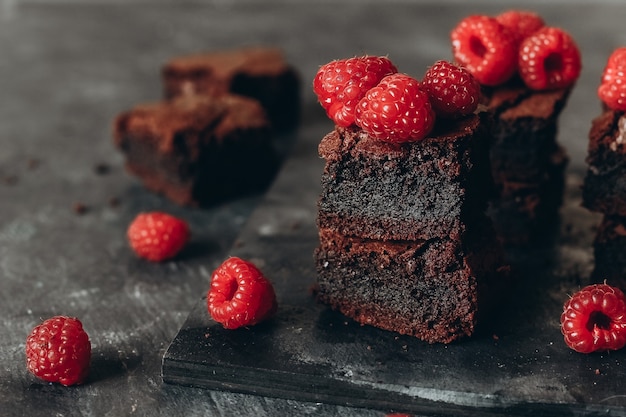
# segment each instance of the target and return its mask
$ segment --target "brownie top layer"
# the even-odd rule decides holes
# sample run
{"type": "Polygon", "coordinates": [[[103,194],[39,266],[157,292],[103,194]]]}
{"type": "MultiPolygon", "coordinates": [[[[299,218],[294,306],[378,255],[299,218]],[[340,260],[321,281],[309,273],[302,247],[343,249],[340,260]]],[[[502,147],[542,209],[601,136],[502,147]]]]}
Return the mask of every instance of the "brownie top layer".
{"type": "MultiPolygon", "coordinates": [[[[436,124],[435,128],[428,137],[416,142],[396,143],[385,142],[372,137],[360,129],[336,127],[335,131],[331,132],[322,139],[318,147],[319,155],[328,161],[339,161],[347,154],[355,158],[362,155],[375,159],[393,159],[398,158],[407,153],[420,153],[420,149],[436,147],[454,149],[464,142],[459,139],[471,139],[481,123],[481,116],[474,114],[467,117],[436,124]]],[[[469,146],[465,142],[463,146],[469,146]]]]}
{"type": "Polygon", "coordinates": [[[535,91],[530,89],[517,80],[512,81],[496,88],[485,88],[484,91],[486,106],[492,111],[501,119],[516,119],[521,117],[545,119],[555,118],[559,115],[565,104],[573,87],[544,91],[535,91]]]}
{"type": "Polygon", "coordinates": [[[211,73],[215,78],[226,79],[237,73],[245,73],[251,75],[273,75],[282,73],[289,68],[280,49],[268,47],[249,47],[232,50],[188,55],[175,58],[166,63],[163,69],[163,73],[211,73]]]}
{"type": "Polygon", "coordinates": [[[589,151],[590,155],[595,154],[599,148],[607,148],[620,154],[626,153],[626,115],[622,112],[611,110],[610,109],[593,119],[591,128],[589,134],[589,151]]]}
{"type": "Polygon", "coordinates": [[[159,142],[159,148],[165,152],[173,146],[174,139],[177,133],[183,131],[198,132],[213,128],[213,135],[203,135],[219,142],[230,132],[237,129],[264,128],[268,127],[268,122],[264,110],[257,101],[236,95],[224,95],[219,97],[201,96],[182,96],[173,100],[142,104],[137,106],[130,110],[121,114],[116,118],[114,126],[114,142],[119,145],[125,135],[130,132],[133,137],[138,137],[159,142]]]}

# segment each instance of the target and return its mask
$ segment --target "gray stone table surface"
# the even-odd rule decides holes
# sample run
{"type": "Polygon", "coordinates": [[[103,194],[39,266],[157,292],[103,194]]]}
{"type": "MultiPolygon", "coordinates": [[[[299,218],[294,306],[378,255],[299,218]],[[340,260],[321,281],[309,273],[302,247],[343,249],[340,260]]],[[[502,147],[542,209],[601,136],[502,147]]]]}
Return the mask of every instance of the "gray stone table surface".
{"type": "MultiPolygon", "coordinates": [[[[310,83],[318,66],[333,59],[365,53],[388,55],[401,70],[419,77],[430,63],[450,56],[448,33],[457,21],[471,13],[495,14],[517,3],[379,2],[232,1],[192,2],[47,2],[0,0],[0,343],[0,416],[29,416],[248,416],[314,415],[335,416],[384,416],[381,411],[260,397],[163,384],[160,373],[162,356],[194,305],[207,289],[211,271],[227,256],[263,195],[251,195],[207,209],[181,208],[144,190],[123,168],[123,159],[111,143],[111,122],[116,114],[137,103],[160,99],[159,67],[170,57],[180,54],[258,44],[279,45],[303,76],[303,120],[292,152],[315,154],[315,143],[331,128],[310,91],[310,83]],[[43,319],[59,314],[79,316],[90,336],[93,347],[92,369],[86,385],[68,388],[41,382],[26,372],[23,344],[29,331],[43,319]],[[193,233],[192,242],[178,259],[161,264],[149,264],[136,258],[128,248],[124,233],[128,224],[139,211],[156,209],[168,211],[189,220],[193,233]]],[[[566,28],[578,40],[583,56],[583,74],[561,119],[560,140],[570,153],[569,178],[575,187],[583,177],[587,130],[600,107],[594,92],[606,58],[614,48],[626,44],[626,30],[622,30],[626,6],[617,2],[569,3],[523,5],[541,13],[549,24],[566,28]]],[[[301,193],[313,207],[317,189],[301,193]]],[[[316,156],[306,172],[322,172],[316,156]]]]}

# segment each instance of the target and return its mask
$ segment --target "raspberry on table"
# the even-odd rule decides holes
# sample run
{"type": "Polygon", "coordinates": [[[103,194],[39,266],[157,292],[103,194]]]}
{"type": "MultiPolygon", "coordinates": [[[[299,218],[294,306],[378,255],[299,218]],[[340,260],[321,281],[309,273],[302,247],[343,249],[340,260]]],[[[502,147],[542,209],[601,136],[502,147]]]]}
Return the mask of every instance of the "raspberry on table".
{"type": "Polygon", "coordinates": [[[608,60],[602,75],[601,83],[597,91],[598,97],[610,108],[619,111],[626,111],[626,47],[621,47],[613,51],[608,60]]]}
{"type": "Polygon", "coordinates": [[[160,262],[172,258],[180,252],[187,242],[190,235],[189,228],[186,222],[166,213],[160,212],[145,212],[139,214],[131,223],[127,231],[127,236],[131,247],[139,257],[155,262],[160,262]]]}
{"type": "Polygon", "coordinates": [[[237,257],[231,257],[225,261],[213,272],[210,287],[207,296],[207,304],[208,312],[215,321],[221,323],[225,329],[234,329],[245,326],[252,326],[273,316],[277,309],[277,303],[275,293],[271,283],[254,264],[237,257]]]}
{"type": "Polygon", "coordinates": [[[473,75],[463,67],[460,67],[449,62],[441,60],[436,62],[426,71],[421,83],[421,88],[429,94],[432,106],[437,116],[437,117],[454,118],[470,114],[476,110],[480,99],[480,85],[473,75]]]}
{"type": "Polygon", "coordinates": [[[530,88],[536,90],[544,90],[564,88],[574,85],[580,74],[582,65],[580,52],[577,45],[571,36],[564,30],[554,27],[544,27],[523,40],[519,48],[519,74],[526,85],[530,88]]]}
{"type": "Polygon", "coordinates": [[[33,329],[26,340],[26,361],[28,370],[37,377],[49,382],[57,382],[63,385],[68,386],[82,383],[86,380],[89,370],[91,355],[91,346],[89,338],[81,323],[77,318],[62,316],[56,316],[42,322],[33,329]]]}
{"type": "Polygon", "coordinates": [[[416,141],[420,140],[427,136],[434,126],[435,116],[428,94],[421,89],[419,81],[405,74],[394,74],[383,78],[377,86],[369,90],[359,103],[356,114],[356,124],[369,134],[379,140],[396,143],[416,141]]]}
{"type": "Polygon", "coordinates": [[[514,35],[518,44],[524,39],[545,26],[545,22],[541,16],[535,12],[523,10],[511,10],[504,12],[495,17],[497,21],[509,29],[514,35]]]}
{"type": "Polygon", "coordinates": [[[626,298],[620,289],[604,284],[594,284],[585,287],[573,295],[564,305],[563,312],[560,319],[562,332],[566,344],[572,349],[581,353],[588,353],[596,351],[618,350],[626,346],[626,298]]]}
{"type": "Polygon", "coordinates": [[[397,67],[385,56],[369,56],[364,56],[332,61],[320,67],[313,81],[313,89],[318,98],[319,102],[325,110],[328,116],[336,125],[347,127],[355,123],[355,110],[360,100],[368,90],[377,85],[382,78],[388,75],[397,73],[397,67]]]}
{"type": "Polygon", "coordinates": [[[517,70],[517,42],[513,33],[505,26],[492,17],[481,15],[472,15],[462,19],[451,32],[451,38],[454,56],[457,62],[469,70],[482,85],[493,86],[502,84],[511,78],[517,70]]]}

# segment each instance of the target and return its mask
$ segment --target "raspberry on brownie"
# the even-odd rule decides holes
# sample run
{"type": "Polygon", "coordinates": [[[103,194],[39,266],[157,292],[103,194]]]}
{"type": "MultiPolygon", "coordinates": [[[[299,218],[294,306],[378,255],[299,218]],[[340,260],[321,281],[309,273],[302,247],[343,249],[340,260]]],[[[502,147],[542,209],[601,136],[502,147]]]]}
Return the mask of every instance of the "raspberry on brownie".
{"type": "Polygon", "coordinates": [[[279,161],[271,136],[271,129],[264,110],[256,100],[228,94],[215,97],[199,95],[182,96],[172,100],[140,105],[117,116],[114,126],[114,143],[126,155],[126,169],[138,177],[148,189],[162,194],[180,205],[205,206],[249,192],[261,190],[268,186],[278,168],[279,161]]]}
{"type": "Polygon", "coordinates": [[[571,36],[561,29],[546,26],[541,17],[532,12],[511,10],[494,17],[472,16],[462,20],[451,32],[454,56],[472,72],[477,72],[483,87],[483,102],[493,115],[493,143],[490,153],[493,177],[499,194],[491,203],[490,212],[500,240],[506,244],[523,244],[531,241],[545,232],[557,217],[562,198],[554,198],[555,194],[562,195],[567,157],[557,142],[558,119],[567,102],[571,91],[579,75],[581,64],[579,51],[571,36]],[[486,53],[505,44],[515,46],[515,63],[507,55],[502,57],[486,53]],[[513,69],[508,78],[486,71],[495,65],[513,69]],[[480,58],[490,62],[479,67],[473,63],[480,58]]]}
{"type": "Polygon", "coordinates": [[[163,66],[162,71],[164,94],[167,99],[182,95],[199,94],[218,95],[228,93],[236,94],[254,98],[262,104],[275,130],[283,131],[295,128],[299,122],[300,110],[300,77],[296,70],[286,62],[283,53],[277,48],[258,46],[187,55],[173,58],[163,66]]]}
{"type": "MultiPolygon", "coordinates": [[[[431,102],[441,95],[467,103],[479,99],[458,88],[459,96],[429,89],[406,74],[393,74],[385,77],[361,97],[353,126],[338,126],[321,140],[318,150],[325,162],[322,176],[317,221],[320,245],[315,250],[318,299],[358,322],[416,337],[431,343],[447,343],[474,334],[479,323],[496,304],[508,282],[508,271],[503,254],[485,210],[493,186],[488,155],[490,137],[489,118],[482,112],[465,114],[463,106],[444,106],[437,115],[431,102]]],[[[437,77],[460,73],[450,65],[437,72],[437,77]]]]}

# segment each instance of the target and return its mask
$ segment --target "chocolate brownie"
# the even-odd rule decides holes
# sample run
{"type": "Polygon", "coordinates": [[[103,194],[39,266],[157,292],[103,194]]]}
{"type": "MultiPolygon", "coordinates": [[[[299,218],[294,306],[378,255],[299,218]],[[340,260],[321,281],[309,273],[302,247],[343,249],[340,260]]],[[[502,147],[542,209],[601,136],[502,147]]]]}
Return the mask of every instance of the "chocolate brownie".
{"type": "Polygon", "coordinates": [[[625,142],[626,134],[626,118],[623,112],[608,110],[593,120],[589,135],[588,154],[586,159],[588,169],[583,186],[583,205],[590,210],[610,215],[626,216],[626,146],[625,142]]]}
{"type": "Polygon", "coordinates": [[[538,183],[544,180],[545,172],[552,164],[552,157],[559,149],[556,137],[558,130],[558,119],[570,95],[571,88],[543,91],[534,91],[524,86],[519,79],[515,78],[506,84],[493,88],[485,88],[486,106],[494,113],[493,133],[494,139],[491,151],[492,174],[496,183],[509,181],[531,183],[538,183]]]}
{"type": "Polygon", "coordinates": [[[173,100],[140,105],[119,115],[114,122],[114,143],[125,154],[127,170],[140,178],[147,189],[163,194],[178,204],[187,205],[209,205],[218,201],[266,187],[276,172],[279,160],[273,146],[269,123],[263,109],[257,101],[247,98],[226,94],[218,97],[202,96],[182,96],[173,100]]]}
{"type": "Polygon", "coordinates": [[[346,236],[329,229],[320,229],[320,245],[315,253],[318,276],[318,298],[340,312],[360,323],[412,336],[431,343],[447,343],[474,334],[478,324],[485,323],[490,312],[498,306],[497,295],[508,286],[508,267],[504,266],[503,258],[488,223],[485,228],[464,237],[464,243],[447,238],[410,241],[385,241],[346,236]]]}
{"type": "Polygon", "coordinates": [[[319,146],[319,153],[327,161],[321,178],[322,190],[318,206],[318,228],[332,229],[344,235],[371,239],[394,240],[412,240],[442,238],[458,239],[467,224],[484,215],[488,198],[493,190],[488,158],[489,137],[486,117],[484,113],[437,125],[429,137],[417,142],[398,144],[379,141],[355,127],[346,128],[338,127],[323,138],[319,146]]]}
{"type": "Polygon", "coordinates": [[[300,114],[300,78],[296,70],[285,62],[284,56],[279,49],[266,47],[251,47],[177,57],[164,64],[162,71],[165,98],[171,98],[187,94],[204,94],[215,95],[230,93],[247,96],[259,100],[265,109],[276,131],[285,131],[297,126],[300,114]]]}
{"type": "Polygon", "coordinates": [[[617,286],[621,288],[626,288],[626,218],[618,216],[604,216],[599,228],[593,244],[595,261],[595,266],[592,276],[592,281],[599,283],[606,281],[611,285],[617,286]]]}
{"type": "Polygon", "coordinates": [[[546,236],[547,232],[557,230],[560,206],[562,205],[565,185],[564,171],[567,163],[567,159],[564,149],[560,147],[553,155],[551,162],[544,172],[544,177],[536,183],[531,183],[508,181],[503,181],[496,185],[498,197],[490,202],[488,213],[492,220],[499,239],[504,245],[519,245],[529,243],[542,236],[546,236]]]}

